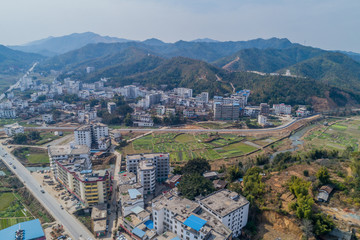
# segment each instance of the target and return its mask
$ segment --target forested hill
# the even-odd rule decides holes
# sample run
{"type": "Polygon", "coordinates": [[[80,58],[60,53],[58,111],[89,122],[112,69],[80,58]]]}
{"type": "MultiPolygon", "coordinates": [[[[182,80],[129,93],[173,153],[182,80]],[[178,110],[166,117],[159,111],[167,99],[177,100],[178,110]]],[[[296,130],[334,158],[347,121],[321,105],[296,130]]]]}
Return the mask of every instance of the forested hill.
{"type": "Polygon", "coordinates": [[[17,71],[22,69],[26,69],[31,66],[31,64],[44,58],[43,56],[36,54],[26,53],[19,51],[13,50],[2,45],[0,45],[0,72],[4,73],[17,71]]]}

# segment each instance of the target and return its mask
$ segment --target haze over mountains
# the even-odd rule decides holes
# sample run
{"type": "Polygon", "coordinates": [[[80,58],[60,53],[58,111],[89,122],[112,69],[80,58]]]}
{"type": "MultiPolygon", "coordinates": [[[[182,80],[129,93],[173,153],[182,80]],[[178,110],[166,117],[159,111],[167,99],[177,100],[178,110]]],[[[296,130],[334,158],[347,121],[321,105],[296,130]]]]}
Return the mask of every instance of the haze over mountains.
{"type": "MultiPolygon", "coordinates": [[[[316,102],[328,106],[345,106],[349,104],[357,104],[360,99],[360,63],[356,61],[360,59],[360,54],[345,52],[333,52],[292,43],[287,39],[272,38],[268,39],[256,39],[247,41],[221,42],[210,39],[197,39],[193,41],[180,41],[173,43],[166,43],[156,39],[149,39],[141,42],[109,37],[105,37],[92,33],[70,35],[56,38],[52,37],[34,42],[21,46],[13,46],[12,49],[20,49],[24,51],[41,53],[52,56],[46,58],[36,54],[24,55],[33,57],[33,61],[41,61],[36,70],[47,74],[53,69],[61,72],[59,79],[70,77],[87,82],[97,81],[102,77],[109,78],[108,85],[113,86],[122,86],[128,84],[138,83],[144,86],[160,88],[161,87],[171,88],[180,86],[194,88],[195,92],[209,91],[211,95],[228,93],[232,91],[231,82],[237,89],[244,88],[252,89],[253,93],[251,100],[255,102],[284,102],[292,104],[312,104],[316,102]],[[270,76],[269,73],[283,74],[288,68],[296,77],[270,76]],[[94,72],[87,74],[84,69],[89,66],[95,68],[94,72]],[[249,70],[268,74],[264,76],[247,72],[249,70]]],[[[0,50],[0,56],[4,55],[3,59],[7,59],[3,52],[21,53],[20,52],[4,47],[0,50]]],[[[19,62],[23,62],[19,56],[19,62]]],[[[2,60],[0,66],[4,65],[2,60]]]]}

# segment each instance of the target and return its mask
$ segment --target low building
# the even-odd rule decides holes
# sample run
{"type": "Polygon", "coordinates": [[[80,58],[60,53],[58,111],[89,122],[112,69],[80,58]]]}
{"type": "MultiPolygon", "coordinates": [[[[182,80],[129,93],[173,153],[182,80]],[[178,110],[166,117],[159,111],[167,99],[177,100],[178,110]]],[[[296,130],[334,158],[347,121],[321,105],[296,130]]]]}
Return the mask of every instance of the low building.
{"type": "Polygon", "coordinates": [[[107,215],[107,209],[106,204],[101,204],[99,205],[93,206],[91,216],[92,223],[93,227],[93,231],[95,235],[97,238],[102,237],[106,235],[107,215]]]}
{"type": "Polygon", "coordinates": [[[318,197],[317,195],[317,200],[323,202],[327,202],[329,198],[329,197],[332,192],[334,188],[334,187],[329,185],[326,185],[322,186],[319,190],[318,197]]]}
{"type": "Polygon", "coordinates": [[[181,181],[182,175],[175,175],[173,176],[167,180],[165,181],[167,182],[165,182],[167,186],[171,188],[175,188],[177,184],[181,181]]]}
{"type": "Polygon", "coordinates": [[[24,133],[24,127],[19,125],[18,123],[14,123],[14,124],[5,125],[4,128],[4,132],[5,130],[6,135],[10,137],[20,133],[24,133]]]}
{"type": "Polygon", "coordinates": [[[155,237],[157,232],[153,231],[152,222],[150,219],[150,212],[140,207],[136,207],[132,209],[130,214],[123,218],[123,222],[119,225],[134,239],[149,240],[155,237]]]}
{"type": "Polygon", "coordinates": [[[133,183],[135,184],[128,184],[120,185],[119,187],[120,201],[122,216],[126,217],[127,215],[131,213],[131,209],[138,207],[144,208],[143,188],[141,184],[137,183],[133,183]]]}
{"type": "Polygon", "coordinates": [[[291,109],[292,109],[290,105],[286,105],[283,103],[279,104],[274,104],[273,107],[274,111],[276,115],[290,115],[291,113],[291,109]]]}
{"type": "Polygon", "coordinates": [[[268,124],[267,119],[267,117],[263,115],[258,115],[258,124],[261,126],[266,126],[268,124]]]}
{"type": "Polygon", "coordinates": [[[54,121],[53,118],[53,114],[43,114],[42,117],[42,121],[46,123],[50,123],[54,121]]]}
{"type": "Polygon", "coordinates": [[[0,239],[7,240],[19,239],[24,240],[46,240],[45,234],[42,228],[41,222],[37,219],[28,221],[19,223],[9,227],[2,230],[0,230],[0,239]]]}

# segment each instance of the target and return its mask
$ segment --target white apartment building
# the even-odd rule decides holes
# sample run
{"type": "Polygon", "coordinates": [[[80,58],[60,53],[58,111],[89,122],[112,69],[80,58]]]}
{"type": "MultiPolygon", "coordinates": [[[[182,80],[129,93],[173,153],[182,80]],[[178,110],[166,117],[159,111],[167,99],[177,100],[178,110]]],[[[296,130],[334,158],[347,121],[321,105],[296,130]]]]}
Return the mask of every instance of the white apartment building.
{"type": "Polygon", "coordinates": [[[192,98],[193,92],[193,90],[188,88],[174,88],[174,90],[175,94],[182,98],[192,98]]]}
{"type": "Polygon", "coordinates": [[[192,240],[213,239],[222,240],[231,239],[232,235],[232,231],[218,220],[218,219],[201,208],[199,204],[193,201],[173,195],[169,192],[159,196],[152,201],[152,208],[154,227],[155,231],[160,235],[165,232],[171,232],[176,234],[181,240],[192,240]]]}
{"type": "Polygon", "coordinates": [[[109,114],[115,113],[114,112],[116,108],[116,103],[112,102],[108,102],[107,105],[107,107],[109,114]]]}
{"type": "Polygon", "coordinates": [[[24,127],[19,125],[18,123],[14,123],[14,124],[5,125],[4,128],[4,130],[7,136],[11,137],[12,136],[20,133],[24,133],[24,127]]]}
{"type": "Polygon", "coordinates": [[[146,154],[137,154],[127,155],[126,158],[126,167],[128,172],[131,172],[137,174],[137,170],[139,162],[145,160],[151,160],[154,164],[156,168],[156,180],[160,182],[161,182],[165,181],[168,177],[170,169],[170,164],[169,153],[150,153],[146,154]]]}
{"type": "Polygon", "coordinates": [[[276,115],[290,115],[291,113],[291,107],[290,105],[286,105],[283,103],[279,104],[274,104],[273,107],[274,111],[276,115]]]}
{"type": "Polygon", "coordinates": [[[137,170],[137,178],[139,183],[143,186],[144,192],[146,194],[151,194],[155,192],[156,180],[156,167],[153,161],[151,160],[143,160],[138,163],[137,170]]]}
{"type": "Polygon", "coordinates": [[[90,125],[82,126],[78,128],[74,131],[75,141],[77,145],[85,145],[92,149],[99,150],[106,150],[110,147],[111,143],[109,135],[109,131],[107,126],[103,124],[97,123],[99,124],[94,124],[90,125]]]}
{"type": "Polygon", "coordinates": [[[91,149],[92,145],[92,141],[91,126],[85,125],[87,126],[82,126],[78,128],[74,131],[75,141],[76,145],[84,145],[91,149]]]}
{"type": "Polygon", "coordinates": [[[16,110],[12,108],[13,109],[0,109],[0,118],[16,118],[17,114],[16,116],[16,110]]]}
{"type": "Polygon", "coordinates": [[[260,126],[264,126],[267,125],[267,117],[263,115],[258,115],[258,123],[260,126]]]}
{"type": "Polygon", "coordinates": [[[43,114],[42,117],[42,121],[46,123],[49,123],[53,121],[53,114],[43,114]]]}
{"type": "Polygon", "coordinates": [[[203,198],[199,202],[200,206],[223,223],[227,227],[233,232],[233,236],[236,237],[241,234],[241,230],[247,223],[248,219],[249,207],[249,203],[246,198],[234,192],[232,192],[226,189],[222,189],[203,198]]]}

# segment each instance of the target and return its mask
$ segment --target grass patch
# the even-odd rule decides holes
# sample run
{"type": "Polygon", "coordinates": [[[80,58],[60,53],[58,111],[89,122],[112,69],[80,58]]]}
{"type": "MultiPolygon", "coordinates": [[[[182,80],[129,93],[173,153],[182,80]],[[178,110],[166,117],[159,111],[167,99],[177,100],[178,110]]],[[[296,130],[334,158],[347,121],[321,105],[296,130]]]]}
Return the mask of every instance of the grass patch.
{"type": "Polygon", "coordinates": [[[1,193],[0,198],[0,211],[2,211],[6,210],[15,199],[15,197],[12,192],[4,192],[6,193],[1,193]]]}
{"type": "Polygon", "coordinates": [[[343,131],[347,129],[348,127],[344,125],[339,124],[335,124],[331,126],[331,129],[339,130],[343,131]]]}
{"type": "Polygon", "coordinates": [[[49,157],[47,151],[44,149],[38,148],[24,147],[22,148],[18,148],[14,150],[13,154],[26,165],[32,165],[30,166],[38,165],[36,166],[43,165],[49,165],[49,157]]]}

